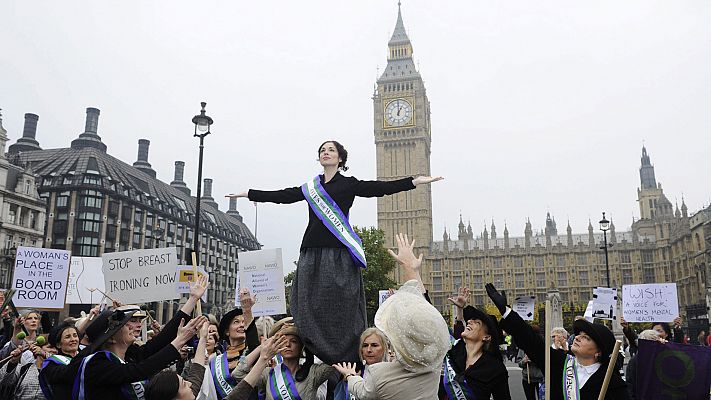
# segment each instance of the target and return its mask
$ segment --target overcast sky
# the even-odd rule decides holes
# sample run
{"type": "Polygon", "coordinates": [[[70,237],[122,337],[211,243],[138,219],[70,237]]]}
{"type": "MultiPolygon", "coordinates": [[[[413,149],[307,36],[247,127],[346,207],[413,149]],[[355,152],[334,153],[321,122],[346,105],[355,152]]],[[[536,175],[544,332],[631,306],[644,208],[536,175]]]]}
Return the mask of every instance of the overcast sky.
{"type": "MultiPolygon", "coordinates": [[[[404,0],[403,19],[414,48],[414,57],[425,82],[432,109],[432,172],[447,178],[433,187],[435,239],[440,240],[445,226],[456,232],[460,212],[478,233],[494,219],[500,233],[506,220],[512,236],[522,236],[526,217],[530,217],[535,231],[542,228],[549,210],[563,233],[568,218],[575,232],[586,232],[588,220],[598,221],[604,209],[622,231],[639,215],[636,199],[640,150],[645,142],[667,197],[674,203],[683,195],[691,212],[710,203],[711,141],[711,1],[448,1],[404,0]]],[[[164,182],[172,181],[174,160],[186,160],[186,181],[195,191],[198,147],[191,120],[203,100],[215,121],[212,135],[206,139],[204,176],[215,179],[213,194],[223,210],[227,209],[226,193],[250,188],[273,189],[299,185],[319,172],[316,147],[326,139],[339,139],[349,149],[349,173],[364,180],[376,178],[372,96],[377,73],[386,65],[387,45],[397,17],[397,1],[121,1],[5,1],[0,4],[0,106],[11,143],[21,136],[24,112],[40,115],[37,138],[43,148],[65,147],[84,129],[85,107],[100,108],[99,133],[111,154],[131,164],[136,158],[138,138],[151,139],[149,160],[164,182]]],[[[307,203],[259,206],[258,238],[267,248],[283,247],[287,267],[296,257],[307,218],[307,203]]],[[[351,213],[351,223],[362,226],[376,225],[376,200],[358,199],[351,213]]],[[[256,207],[243,199],[238,208],[253,231],[256,207]]]]}

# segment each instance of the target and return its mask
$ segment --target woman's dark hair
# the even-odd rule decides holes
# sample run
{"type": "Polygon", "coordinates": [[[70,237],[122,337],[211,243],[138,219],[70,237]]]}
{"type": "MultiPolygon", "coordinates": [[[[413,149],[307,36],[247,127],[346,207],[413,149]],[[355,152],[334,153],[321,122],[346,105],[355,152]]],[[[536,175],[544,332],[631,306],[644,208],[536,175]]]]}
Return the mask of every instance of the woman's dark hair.
{"type": "Polygon", "coordinates": [[[160,372],[151,378],[146,390],[145,395],[146,400],[171,400],[176,397],[180,388],[180,384],[177,372],[165,370],[160,372]]]}
{"type": "Polygon", "coordinates": [[[50,345],[56,349],[61,353],[60,345],[62,336],[64,331],[71,328],[72,329],[77,330],[74,324],[70,322],[65,321],[56,326],[52,328],[48,336],[48,341],[50,345]]]}
{"type": "Polygon", "coordinates": [[[327,140],[320,145],[317,152],[320,158],[320,152],[323,146],[327,143],[333,143],[336,149],[341,160],[338,165],[338,168],[345,172],[349,169],[346,165],[348,153],[344,146],[338,142],[334,140],[327,140]]]}
{"type": "Polygon", "coordinates": [[[665,332],[667,336],[668,340],[671,340],[672,332],[671,328],[669,324],[669,323],[662,322],[660,323],[655,323],[654,322],[653,327],[657,325],[661,326],[661,327],[665,332]]]}

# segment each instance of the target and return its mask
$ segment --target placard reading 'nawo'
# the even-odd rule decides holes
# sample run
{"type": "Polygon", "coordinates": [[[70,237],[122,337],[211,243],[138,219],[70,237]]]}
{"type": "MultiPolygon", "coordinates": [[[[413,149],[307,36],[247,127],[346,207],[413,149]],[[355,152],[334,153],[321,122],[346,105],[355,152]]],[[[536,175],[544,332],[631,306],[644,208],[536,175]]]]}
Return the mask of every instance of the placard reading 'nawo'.
{"type": "Polygon", "coordinates": [[[662,283],[660,284],[647,284],[623,285],[622,290],[623,316],[627,322],[672,322],[679,315],[676,283],[662,283]]]}
{"type": "MultiPolygon", "coordinates": [[[[257,296],[252,311],[253,316],[259,316],[285,314],[286,309],[282,253],[282,249],[263,249],[261,250],[239,253],[239,277],[240,285],[237,285],[236,291],[240,287],[248,288],[252,294],[257,296]]],[[[234,295],[239,299],[239,292],[234,295]]]]}
{"type": "Polygon", "coordinates": [[[61,250],[26,247],[20,246],[17,250],[12,284],[12,288],[16,290],[13,300],[14,304],[18,307],[49,309],[60,309],[64,308],[69,270],[70,252],[65,250],[61,250]]]}
{"type": "Polygon", "coordinates": [[[179,299],[176,288],[177,252],[175,247],[171,248],[145,249],[132,251],[108,253],[102,256],[105,285],[107,295],[126,304],[133,304],[165,300],[179,299]]]}

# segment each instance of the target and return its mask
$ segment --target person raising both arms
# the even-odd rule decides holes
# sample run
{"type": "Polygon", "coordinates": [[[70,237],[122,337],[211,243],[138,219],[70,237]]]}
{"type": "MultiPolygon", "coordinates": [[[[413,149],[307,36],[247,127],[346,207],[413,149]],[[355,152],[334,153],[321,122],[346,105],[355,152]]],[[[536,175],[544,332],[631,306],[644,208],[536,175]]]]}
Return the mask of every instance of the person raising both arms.
{"type": "MultiPolygon", "coordinates": [[[[312,363],[314,353],[327,364],[345,361],[359,362],[359,337],[366,327],[365,297],[360,269],[366,266],[365,256],[360,239],[349,224],[348,216],[355,197],[380,197],[414,189],[418,186],[441,180],[443,177],[409,177],[392,181],[362,181],[352,177],[343,176],[339,171],[347,171],[348,152],[338,141],[325,141],[318,149],[318,160],[324,171],[301,186],[274,191],[251,190],[225,196],[232,198],[246,197],[253,201],[286,204],[306,200],[309,206],[309,220],[301,245],[296,277],[291,292],[290,306],[295,323],[299,328],[307,354],[307,365],[312,363]]],[[[297,374],[296,379],[302,379],[308,368],[301,368],[302,374],[297,374]]]]}

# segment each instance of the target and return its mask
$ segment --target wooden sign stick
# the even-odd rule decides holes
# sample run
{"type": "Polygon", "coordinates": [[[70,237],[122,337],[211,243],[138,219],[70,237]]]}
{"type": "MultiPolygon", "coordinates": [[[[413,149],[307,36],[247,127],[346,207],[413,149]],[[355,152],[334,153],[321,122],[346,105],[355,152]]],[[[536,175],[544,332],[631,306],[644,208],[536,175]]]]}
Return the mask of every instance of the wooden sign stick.
{"type": "Polygon", "coordinates": [[[619,353],[620,347],[622,343],[620,340],[616,340],[616,342],[612,353],[610,359],[607,369],[604,381],[599,395],[597,400],[604,400],[611,378],[611,376],[615,368],[617,357],[619,353]]]}
{"type": "MultiPolygon", "coordinates": [[[[197,259],[196,252],[192,252],[192,260],[193,274],[192,278],[193,282],[197,282],[198,278],[197,265],[197,259]]],[[[195,309],[196,315],[197,316],[198,316],[202,315],[201,304],[201,299],[198,298],[197,301],[195,309]]]]}
{"type": "Polygon", "coordinates": [[[552,328],[551,323],[552,315],[551,304],[550,299],[547,299],[545,305],[545,347],[546,345],[545,354],[545,400],[551,400],[551,381],[550,377],[551,361],[551,332],[552,328]]]}

